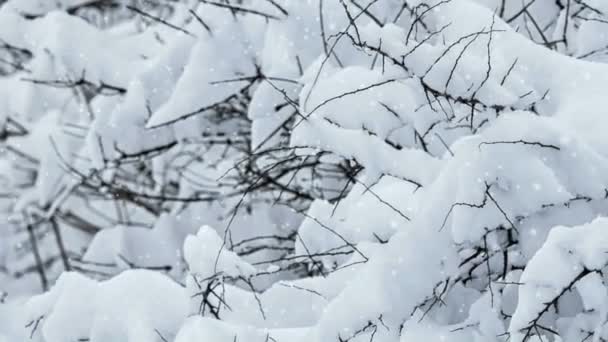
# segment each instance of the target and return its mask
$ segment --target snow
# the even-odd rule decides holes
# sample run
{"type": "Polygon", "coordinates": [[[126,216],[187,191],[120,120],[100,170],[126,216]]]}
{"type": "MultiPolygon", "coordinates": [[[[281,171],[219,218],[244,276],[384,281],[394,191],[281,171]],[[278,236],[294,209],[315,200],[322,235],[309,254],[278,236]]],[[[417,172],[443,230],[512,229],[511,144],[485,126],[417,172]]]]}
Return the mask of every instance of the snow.
{"type": "Polygon", "coordinates": [[[605,90],[608,79],[606,26],[608,5],[602,0],[520,2],[493,0],[309,0],[132,2],[108,6],[81,0],[40,1],[0,0],[0,219],[0,342],[28,340],[43,342],[101,341],[239,341],[460,342],[603,341],[608,339],[608,234],[608,149],[605,90]]]}
{"type": "Polygon", "coordinates": [[[196,235],[187,237],[184,243],[184,256],[189,265],[191,273],[204,279],[212,277],[219,272],[233,277],[244,276],[254,272],[254,267],[242,261],[234,252],[224,250],[225,245],[220,237],[214,229],[203,225],[196,235]]]}
{"type": "Polygon", "coordinates": [[[76,273],[66,273],[60,277],[52,291],[42,296],[31,299],[26,305],[29,320],[34,322],[31,335],[42,336],[43,340],[56,341],[70,341],[87,338],[93,341],[104,341],[108,339],[119,341],[135,341],[139,340],[162,341],[158,333],[170,338],[176,334],[175,327],[185,319],[187,310],[187,297],[182,287],[156,272],[138,270],[127,271],[108,281],[98,283],[76,273]],[[65,329],[68,325],[71,329],[65,329]]]}
{"type": "Polygon", "coordinates": [[[571,228],[563,227],[556,227],[551,231],[543,247],[532,257],[521,277],[522,286],[519,291],[519,303],[511,321],[509,329],[515,341],[523,341],[526,329],[539,317],[543,318],[546,306],[563,295],[571,295],[565,291],[574,288],[580,293],[584,309],[597,312],[600,316],[596,318],[601,322],[605,321],[606,309],[606,291],[602,277],[597,274],[606,265],[606,238],[604,232],[607,221],[603,218],[598,218],[590,223],[580,226],[571,228]],[[541,270],[552,269],[550,276],[541,270]]]}

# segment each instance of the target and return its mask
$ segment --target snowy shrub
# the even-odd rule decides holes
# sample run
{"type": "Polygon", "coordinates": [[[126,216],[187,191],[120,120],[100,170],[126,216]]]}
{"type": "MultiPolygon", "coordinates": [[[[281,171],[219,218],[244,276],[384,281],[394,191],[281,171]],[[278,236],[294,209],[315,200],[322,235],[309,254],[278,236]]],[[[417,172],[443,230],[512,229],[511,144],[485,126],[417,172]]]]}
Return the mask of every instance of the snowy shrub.
{"type": "Polygon", "coordinates": [[[442,341],[459,342],[608,341],[608,145],[605,102],[608,73],[608,1],[602,0],[45,0],[0,0],[0,235],[0,340],[49,342],[232,341],[395,342],[442,341]]]}

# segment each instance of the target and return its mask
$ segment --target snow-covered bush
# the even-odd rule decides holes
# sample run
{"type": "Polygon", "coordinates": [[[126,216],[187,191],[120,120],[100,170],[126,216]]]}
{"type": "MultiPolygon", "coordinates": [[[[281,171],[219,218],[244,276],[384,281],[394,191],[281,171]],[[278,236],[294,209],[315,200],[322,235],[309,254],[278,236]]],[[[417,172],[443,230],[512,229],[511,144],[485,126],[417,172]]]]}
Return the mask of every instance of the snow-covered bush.
{"type": "Polygon", "coordinates": [[[322,342],[505,341],[608,341],[608,217],[608,139],[604,88],[608,81],[608,2],[601,0],[178,0],[10,0],[0,3],[0,173],[2,184],[0,240],[0,341],[30,340],[43,342],[101,341],[315,341],[322,342]]]}

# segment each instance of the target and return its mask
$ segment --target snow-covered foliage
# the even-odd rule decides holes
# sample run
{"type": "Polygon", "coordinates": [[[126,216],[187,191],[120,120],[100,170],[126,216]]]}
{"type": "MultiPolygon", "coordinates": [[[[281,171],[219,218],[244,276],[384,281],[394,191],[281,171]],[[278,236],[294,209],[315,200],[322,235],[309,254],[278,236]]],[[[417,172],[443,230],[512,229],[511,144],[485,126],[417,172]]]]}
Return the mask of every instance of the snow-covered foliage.
{"type": "Polygon", "coordinates": [[[608,1],[602,0],[9,0],[0,2],[0,218],[0,341],[74,342],[207,341],[397,342],[440,341],[461,342],[608,341],[608,126],[605,87],[608,83],[608,1]]]}

